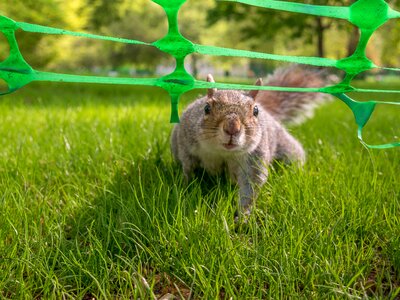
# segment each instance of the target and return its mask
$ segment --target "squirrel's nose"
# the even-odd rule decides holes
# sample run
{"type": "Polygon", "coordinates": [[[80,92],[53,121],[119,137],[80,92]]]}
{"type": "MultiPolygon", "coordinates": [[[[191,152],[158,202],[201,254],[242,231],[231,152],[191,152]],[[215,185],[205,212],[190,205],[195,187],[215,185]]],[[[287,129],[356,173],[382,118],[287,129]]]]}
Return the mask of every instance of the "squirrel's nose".
{"type": "Polygon", "coordinates": [[[235,119],[231,120],[229,120],[224,123],[223,128],[224,132],[229,135],[235,135],[239,133],[241,129],[241,125],[239,120],[235,119]]]}

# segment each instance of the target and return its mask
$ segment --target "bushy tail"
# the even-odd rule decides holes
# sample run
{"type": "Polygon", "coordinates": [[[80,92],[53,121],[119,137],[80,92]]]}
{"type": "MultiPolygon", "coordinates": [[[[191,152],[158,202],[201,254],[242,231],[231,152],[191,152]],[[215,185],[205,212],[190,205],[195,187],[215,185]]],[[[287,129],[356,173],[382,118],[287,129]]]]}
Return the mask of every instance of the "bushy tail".
{"type": "MultiPolygon", "coordinates": [[[[329,99],[328,95],[322,93],[302,92],[287,92],[265,91],[261,91],[257,94],[256,101],[280,122],[287,123],[298,124],[313,116],[314,109],[323,102],[329,99]]],[[[265,85],[288,87],[297,87],[314,88],[326,86],[328,82],[324,77],[321,71],[303,68],[297,65],[293,65],[289,67],[276,69],[274,73],[268,76],[265,85]]]]}

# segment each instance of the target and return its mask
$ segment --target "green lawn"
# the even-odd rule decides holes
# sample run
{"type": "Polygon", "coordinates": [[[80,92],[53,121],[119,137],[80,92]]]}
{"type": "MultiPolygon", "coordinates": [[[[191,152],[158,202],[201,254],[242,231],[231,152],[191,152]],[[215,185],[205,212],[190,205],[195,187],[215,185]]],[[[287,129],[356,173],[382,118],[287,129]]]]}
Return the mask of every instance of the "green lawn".
{"type": "MultiPolygon", "coordinates": [[[[224,180],[200,178],[185,187],[180,169],[172,160],[169,148],[169,97],[163,92],[154,88],[59,84],[32,84],[0,101],[0,299],[155,299],[169,293],[187,299],[230,299],[292,298],[313,299],[340,298],[347,299],[371,297],[397,300],[400,296],[400,149],[367,150],[357,140],[355,123],[350,110],[337,100],[321,108],[313,119],[290,131],[304,143],[309,159],[303,170],[276,165],[257,202],[257,208],[247,224],[234,224],[234,213],[236,208],[237,188],[224,180]]],[[[370,127],[373,137],[392,138],[399,134],[399,109],[389,109],[370,127]]],[[[184,103],[197,95],[196,91],[185,97],[184,103]]]]}

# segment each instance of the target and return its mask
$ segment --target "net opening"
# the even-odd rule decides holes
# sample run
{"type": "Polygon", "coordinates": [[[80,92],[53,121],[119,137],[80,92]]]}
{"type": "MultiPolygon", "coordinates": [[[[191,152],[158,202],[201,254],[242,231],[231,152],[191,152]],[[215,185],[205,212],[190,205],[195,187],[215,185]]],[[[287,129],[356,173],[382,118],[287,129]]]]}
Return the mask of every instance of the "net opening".
{"type": "Polygon", "coordinates": [[[0,95],[5,94],[7,94],[9,91],[9,87],[5,80],[4,80],[0,78],[0,95]]]}
{"type": "Polygon", "coordinates": [[[0,33],[0,62],[1,62],[5,60],[9,57],[10,53],[10,48],[9,43],[5,35],[1,32],[0,33]]]}
{"type": "Polygon", "coordinates": [[[400,106],[386,103],[377,103],[373,112],[370,117],[367,124],[364,127],[362,131],[362,135],[364,142],[370,145],[376,145],[389,144],[400,143],[400,106]]]}

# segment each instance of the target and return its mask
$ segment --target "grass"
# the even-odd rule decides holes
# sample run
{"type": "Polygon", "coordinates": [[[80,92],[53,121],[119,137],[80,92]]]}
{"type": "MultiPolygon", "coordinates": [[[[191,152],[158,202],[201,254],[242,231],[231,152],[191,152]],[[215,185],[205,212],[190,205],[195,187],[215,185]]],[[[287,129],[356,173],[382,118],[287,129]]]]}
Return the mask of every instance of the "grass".
{"type": "MultiPolygon", "coordinates": [[[[257,208],[247,224],[234,224],[234,213],[236,208],[237,188],[220,179],[197,179],[186,187],[179,167],[172,160],[169,149],[169,98],[162,91],[150,88],[48,84],[33,84],[0,100],[0,299],[154,299],[170,294],[187,299],[235,299],[288,298],[311,299],[341,298],[346,299],[373,297],[384,299],[398,299],[400,295],[400,198],[399,149],[368,151],[357,141],[355,124],[351,113],[339,100],[322,107],[313,119],[301,126],[290,130],[304,143],[309,160],[303,170],[276,166],[257,201],[257,208]]],[[[390,135],[398,128],[398,113],[390,109],[372,129],[383,137],[390,135]]],[[[194,92],[184,98],[183,105],[198,94],[194,92]]]]}

